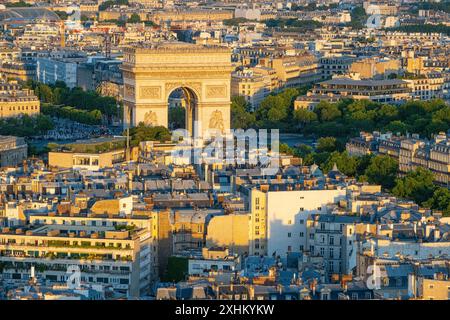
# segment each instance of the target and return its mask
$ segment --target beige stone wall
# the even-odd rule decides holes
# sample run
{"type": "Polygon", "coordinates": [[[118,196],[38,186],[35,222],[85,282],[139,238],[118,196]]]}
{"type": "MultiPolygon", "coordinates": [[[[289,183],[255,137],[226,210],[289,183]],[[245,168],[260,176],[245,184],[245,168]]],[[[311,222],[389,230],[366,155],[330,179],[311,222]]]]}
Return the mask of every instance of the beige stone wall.
{"type": "Polygon", "coordinates": [[[379,75],[387,73],[397,73],[400,68],[401,68],[401,64],[399,60],[377,61],[373,59],[363,59],[365,60],[353,62],[348,70],[352,73],[359,73],[361,78],[371,78],[376,75],[379,75]]]}
{"type": "Polygon", "coordinates": [[[49,166],[54,167],[52,166],[56,166],[64,168],[71,168],[73,164],[73,155],[72,153],[54,152],[49,152],[48,156],[49,160],[49,166]]]}
{"type": "Polygon", "coordinates": [[[427,279],[422,279],[421,294],[422,299],[427,300],[449,300],[449,295],[450,281],[441,280],[427,279]]]}
{"type": "Polygon", "coordinates": [[[40,102],[36,97],[36,100],[32,99],[27,101],[0,101],[0,118],[16,117],[20,115],[25,114],[32,116],[40,113],[40,102]]]}
{"type": "Polygon", "coordinates": [[[160,23],[163,21],[167,21],[169,20],[174,22],[181,21],[220,21],[233,18],[234,13],[231,11],[203,11],[197,10],[199,11],[181,11],[163,12],[159,12],[152,15],[148,18],[156,23],[160,23]]]}
{"type": "Polygon", "coordinates": [[[249,216],[246,214],[229,214],[231,215],[220,216],[216,216],[211,219],[208,225],[206,240],[206,247],[208,248],[218,246],[228,247],[232,252],[239,253],[249,252],[248,248],[249,244],[249,216]]]}
{"type": "Polygon", "coordinates": [[[99,14],[99,21],[112,20],[118,20],[121,16],[121,12],[115,11],[100,11],[99,14]]]}

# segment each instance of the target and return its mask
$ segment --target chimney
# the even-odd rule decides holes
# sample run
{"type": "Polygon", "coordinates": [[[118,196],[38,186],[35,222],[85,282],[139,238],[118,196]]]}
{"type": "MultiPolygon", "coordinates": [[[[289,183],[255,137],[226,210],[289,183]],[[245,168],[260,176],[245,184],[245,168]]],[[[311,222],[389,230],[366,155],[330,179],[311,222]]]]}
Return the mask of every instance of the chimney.
{"type": "Polygon", "coordinates": [[[434,231],[434,239],[435,241],[439,239],[440,237],[440,230],[437,228],[435,228],[434,231]]]}
{"type": "Polygon", "coordinates": [[[35,269],[34,264],[32,267],[31,265],[30,277],[31,279],[35,278],[35,269]]]}
{"type": "Polygon", "coordinates": [[[130,172],[128,172],[128,191],[131,193],[133,190],[133,184],[132,186],[133,180],[133,174],[130,170],[130,172]]]}

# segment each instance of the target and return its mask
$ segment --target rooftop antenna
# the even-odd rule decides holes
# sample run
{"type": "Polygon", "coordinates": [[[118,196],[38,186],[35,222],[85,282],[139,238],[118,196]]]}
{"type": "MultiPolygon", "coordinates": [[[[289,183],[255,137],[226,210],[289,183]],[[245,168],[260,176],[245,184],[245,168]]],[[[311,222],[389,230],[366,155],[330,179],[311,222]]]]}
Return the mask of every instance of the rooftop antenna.
{"type": "Polygon", "coordinates": [[[104,35],[104,44],[105,55],[108,60],[111,56],[111,34],[109,33],[109,29],[106,29],[104,35]]]}

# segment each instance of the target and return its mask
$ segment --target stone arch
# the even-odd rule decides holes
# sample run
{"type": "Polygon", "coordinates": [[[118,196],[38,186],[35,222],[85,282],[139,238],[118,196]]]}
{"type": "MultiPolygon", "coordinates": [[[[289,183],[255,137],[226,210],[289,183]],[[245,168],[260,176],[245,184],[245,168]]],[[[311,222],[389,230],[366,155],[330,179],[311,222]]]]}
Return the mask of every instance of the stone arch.
{"type": "Polygon", "coordinates": [[[202,136],[205,130],[209,129],[211,121],[222,131],[228,130],[230,126],[230,113],[231,57],[231,49],[220,47],[208,47],[185,43],[171,42],[158,44],[149,44],[136,47],[132,47],[124,49],[124,62],[122,66],[124,82],[124,101],[125,109],[129,116],[126,126],[134,126],[146,119],[150,123],[168,127],[168,100],[171,93],[178,88],[184,88],[195,104],[191,118],[197,120],[198,126],[190,131],[193,136],[202,136]]]}
{"type": "Polygon", "coordinates": [[[198,109],[200,98],[198,91],[189,86],[183,85],[178,87],[173,88],[172,87],[170,91],[166,91],[166,100],[169,105],[170,96],[177,90],[181,89],[183,92],[186,104],[185,109],[185,129],[189,131],[192,137],[194,133],[194,124],[197,119],[198,115],[198,109]]]}

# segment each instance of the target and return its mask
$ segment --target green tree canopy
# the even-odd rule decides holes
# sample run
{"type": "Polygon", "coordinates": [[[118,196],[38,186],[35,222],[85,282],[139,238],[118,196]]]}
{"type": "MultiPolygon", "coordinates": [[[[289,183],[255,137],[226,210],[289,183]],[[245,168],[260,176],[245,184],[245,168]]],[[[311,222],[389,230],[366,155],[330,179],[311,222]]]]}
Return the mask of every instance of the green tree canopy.
{"type": "Polygon", "coordinates": [[[434,192],[435,186],[433,182],[434,178],[433,174],[428,170],[420,167],[415,170],[408,173],[405,177],[397,179],[395,186],[392,191],[394,195],[399,197],[408,198],[414,200],[416,203],[421,204],[426,201],[432,196],[434,192]]]}
{"type": "Polygon", "coordinates": [[[369,182],[375,184],[379,184],[386,188],[390,189],[394,187],[398,172],[398,162],[394,159],[388,156],[380,155],[373,157],[370,161],[370,163],[365,171],[365,176],[367,176],[369,182]]]}

